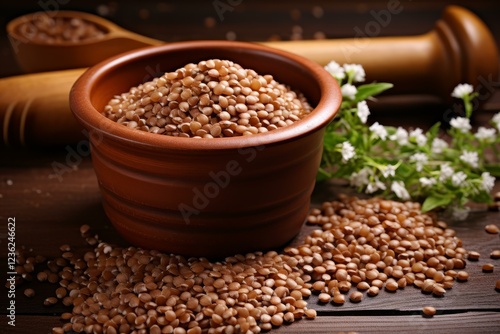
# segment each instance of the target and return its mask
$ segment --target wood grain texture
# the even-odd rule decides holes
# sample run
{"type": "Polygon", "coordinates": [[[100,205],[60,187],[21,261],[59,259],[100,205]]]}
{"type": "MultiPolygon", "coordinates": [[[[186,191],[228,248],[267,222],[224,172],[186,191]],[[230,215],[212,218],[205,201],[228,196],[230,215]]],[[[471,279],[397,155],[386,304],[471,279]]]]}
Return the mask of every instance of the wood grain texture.
{"type": "MultiPolygon", "coordinates": [[[[500,249],[500,236],[486,234],[483,229],[486,224],[494,223],[500,226],[500,213],[477,208],[466,221],[452,224],[466,248],[483,254],[478,262],[467,262],[467,269],[472,275],[467,283],[458,283],[442,298],[425,295],[411,286],[393,293],[382,292],[375,298],[365,297],[360,304],[347,303],[339,307],[330,304],[319,305],[314,295],[309,300],[309,306],[318,311],[318,318],[312,321],[303,320],[271,331],[271,333],[306,333],[325,334],[354,331],[360,333],[500,333],[500,293],[494,290],[494,282],[500,278],[500,260],[492,260],[487,257],[491,249],[500,249]],[[439,313],[431,319],[420,316],[421,308],[428,305],[436,307],[439,313]],[[496,264],[494,273],[482,273],[480,266],[487,261],[496,264]]],[[[79,227],[86,222],[103,240],[123,246],[127,245],[114,231],[103,211],[98,186],[90,159],[77,152],[78,146],[39,150],[0,150],[0,268],[6,268],[6,221],[8,217],[16,217],[16,243],[31,248],[38,254],[53,258],[59,255],[59,245],[69,243],[75,251],[82,254],[88,247],[79,234],[79,227]]],[[[350,1],[324,1],[291,3],[287,1],[245,1],[232,12],[227,12],[224,21],[218,20],[211,1],[196,1],[172,3],[153,1],[136,1],[105,2],[99,0],[69,1],[63,8],[96,12],[101,4],[112,10],[108,18],[125,28],[147,36],[168,41],[195,39],[226,39],[228,32],[234,32],[239,40],[266,40],[270,38],[290,39],[293,29],[301,28],[303,38],[312,38],[315,32],[321,31],[329,38],[355,37],[354,27],[363,27],[374,18],[371,11],[380,11],[387,7],[387,1],[371,0],[362,2],[350,1]],[[321,19],[315,18],[311,11],[314,6],[322,7],[325,11],[321,19]],[[204,19],[211,16],[217,20],[214,28],[205,28],[204,19]]],[[[463,5],[479,15],[493,31],[496,39],[500,43],[500,7],[495,1],[485,0],[445,1],[401,1],[405,9],[380,31],[380,37],[428,32],[447,4],[463,5]]],[[[59,304],[53,307],[43,307],[43,299],[54,294],[56,285],[35,282],[18,286],[16,298],[16,327],[7,327],[5,288],[0,291],[0,334],[51,333],[52,327],[61,325],[59,315],[68,309],[59,304]],[[35,289],[36,297],[29,299],[23,295],[23,289],[29,286],[35,289]]],[[[374,107],[372,116],[383,124],[391,125],[403,123],[425,128],[442,119],[442,113],[451,106],[437,106],[431,101],[425,104],[403,97],[378,112],[374,107]],[[404,109],[404,117],[400,117],[402,104],[415,106],[404,109]]],[[[0,77],[21,74],[4,30],[0,35],[0,77]]],[[[1,25],[18,16],[41,9],[37,4],[19,1],[9,1],[2,5],[1,25]]],[[[348,189],[336,185],[318,185],[313,195],[313,204],[319,204],[348,189]]],[[[490,112],[481,112],[476,119],[476,125],[485,124],[500,107],[499,99],[494,99],[487,108],[490,112]]],[[[305,226],[293,242],[298,243],[315,227],[305,226]]],[[[0,269],[0,282],[5,283],[5,269],[0,269]]],[[[500,190],[498,183],[494,191],[500,190]]]]}
{"type": "MultiPolygon", "coordinates": [[[[500,294],[493,288],[500,269],[500,260],[489,259],[489,253],[494,249],[500,249],[500,239],[498,235],[489,234],[484,231],[484,225],[493,223],[500,226],[500,213],[487,211],[478,206],[466,221],[449,224],[457,231],[466,249],[479,251],[482,255],[478,262],[467,261],[467,270],[470,274],[469,282],[457,283],[442,299],[425,294],[411,285],[394,293],[383,291],[376,297],[369,297],[365,295],[362,302],[355,304],[348,301],[342,306],[318,303],[315,294],[308,300],[309,307],[317,310],[319,317],[316,321],[304,321],[279,329],[276,333],[292,333],[307,330],[307,333],[327,333],[331,325],[340,325],[334,331],[384,332],[397,332],[398,324],[417,329],[428,325],[430,321],[436,322],[437,328],[444,330],[450,326],[469,326],[471,330],[485,327],[485,332],[494,332],[492,327],[500,322],[500,294]],[[430,304],[447,316],[424,319],[420,316],[421,308],[430,304]],[[496,265],[494,273],[482,273],[481,265],[490,261],[496,265]]],[[[102,209],[99,189],[90,159],[86,158],[65,173],[58,175],[53,168],[53,162],[64,163],[71,149],[63,149],[43,152],[3,150],[2,157],[4,162],[0,168],[1,219],[5,221],[7,217],[16,216],[16,243],[33,249],[38,254],[53,258],[60,254],[59,245],[70,244],[74,252],[81,254],[90,249],[80,235],[79,228],[82,224],[88,224],[103,240],[122,246],[128,246],[114,231],[102,209]]],[[[52,307],[43,307],[43,299],[53,295],[57,286],[49,283],[31,282],[19,286],[16,301],[16,314],[27,316],[19,319],[28,319],[30,315],[47,315],[50,320],[43,318],[39,325],[47,331],[59,322],[53,316],[69,310],[60,304],[52,307]],[[27,286],[36,290],[36,297],[29,299],[22,294],[27,286]]],[[[333,200],[338,193],[353,193],[350,189],[334,183],[317,185],[313,195],[313,206],[318,206],[324,201],[333,200]]],[[[292,244],[300,244],[304,237],[317,227],[305,225],[292,244]]],[[[1,251],[1,266],[5,268],[5,252],[1,251]]],[[[3,298],[0,314],[4,314],[6,305],[3,298]]],[[[5,224],[1,224],[0,234],[5,233],[5,224]]],[[[5,280],[2,271],[1,282],[5,280]]],[[[27,326],[32,325],[29,320],[27,326]]]]}
{"type": "MultiPolygon", "coordinates": [[[[424,318],[420,314],[402,316],[396,315],[379,315],[375,316],[355,315],[320,316],[313,320],[301,320],[289,325],[285,325],[279,328],[274,329],[269,333],[284,334],[306,333],[312,334],[359,333],[385,334],[390,333],[435,334],[450,334],[463,333],[472,334],[479,333],[484,334],[497,333],[500,326],[500,312],[468,312],[448,314],[442,314],[438,311],[437,315],[431,318],[424,318]]],[[[38,315],[28,316],[18,316],[15,328],[9,328],[8,332],[3,331],[5,319],[0,320],[0,333],[19,334],[34,333],[49,334],[52,328],[62,324],[58,316],[49,315],[45,316],[38,315]]]]}

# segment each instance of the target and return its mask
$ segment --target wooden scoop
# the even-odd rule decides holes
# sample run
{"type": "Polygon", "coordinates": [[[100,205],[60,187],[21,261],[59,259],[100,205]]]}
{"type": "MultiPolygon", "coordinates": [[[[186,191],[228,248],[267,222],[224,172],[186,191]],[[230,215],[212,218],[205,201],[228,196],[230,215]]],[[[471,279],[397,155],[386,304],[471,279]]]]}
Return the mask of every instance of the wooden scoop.
{"type": "MultiPolygon", "coordinates": [[[[459,83],[466,82],[476,86],[481,78],[498,78],[499,54],[492,34],[480,19],[468,10],[457,6],[448,6],[432,31],[418,36],[353,39],[270,42],[264,44],[298,54],[325,65],[332,59],[340,63],[357,63],[363,65],[367,74],[366,81],[392,82],[395,86],[390,93],[407,94],[429,94],[449,99],[452,89],[459,83]]],[[[34,74],[0,79],[0,105],[1,135],[6,145],[31,144],[62,144],[74,142],[75,138],[81,138],[81,127],[72,119],[68,99],[69,90],[84,69],[34,74]]],[[[77,45],[55,46],[54,51],[49,51],[52,46],[36,45],[43,54],[39,54],[29,63],[35,66],[37,60],[41,63],[57,63],[61,65],[65,60],[67,66],[85,61],[93,53],[100,53],[109,46],[110,50],[106,57],[116,53],[119,48],[126,49],[149,45],[158,45],[162,42],[131,33],[113,25],[115,28],[103,39],[87,44],[77,45]]],[[[22,48],[29,48],[29,43],[18,43],[18,56],[26,61],[29,57],[21,52],[22,48]]],[[[106,20],[90,15],[85,15],[105,27],[109,24],[106,20]]],[[[93,65],[98,58],[94,58],[93,62],[86,65],[93,65]]]]}
{"type": "Polygon", "coordinates": [[[101,17],[83,12],[71,11],[57,11],[53,12],[38,12],[21,16],[9,22],[7,26],[7,30],[11,45],[20,66],[25,72],[37,72],[88,67],[117,54],[127,51],[147,46],[164,44],[164,42],[143,36],[124,29],[113,23],[101,17]],[[44,16],[50,19],[60,18],[69,20],[77,19],[94,24],[100,30],[104,32],[103,37],[73,42],[46,43],[36,41],[20,32],[20,26],[25,25],[34,25],[31,23],[44,16]]]}

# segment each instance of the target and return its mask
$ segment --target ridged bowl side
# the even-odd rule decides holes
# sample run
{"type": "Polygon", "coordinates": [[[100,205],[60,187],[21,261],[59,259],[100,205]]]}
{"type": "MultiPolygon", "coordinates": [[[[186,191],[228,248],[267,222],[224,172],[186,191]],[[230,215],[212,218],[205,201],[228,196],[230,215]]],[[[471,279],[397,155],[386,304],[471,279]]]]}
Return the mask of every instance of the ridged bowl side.
{"type": "Polygon", "coordinates": [[[158,160],[136,159],[142,152],[126,151],[116,152],[117,145],[103,143],[93,148],[93,163],[103,195],[106,212],[118,231],[130,242],[143,247],[174,251],[181,254],[200,255],[198,248],[203,247],[203,256],[214,256],[275,247],[282,245],[298,233],[306,216],[321,153],[322,129],[312,135],[281,145],[272,145],[242,150],[226,150],[208,154],[204,152],[189,152],[184,155],[168,152],[157,153],[158,160]],[[202,165],[195,164],[204,158],[207,162],[202,165]]]}

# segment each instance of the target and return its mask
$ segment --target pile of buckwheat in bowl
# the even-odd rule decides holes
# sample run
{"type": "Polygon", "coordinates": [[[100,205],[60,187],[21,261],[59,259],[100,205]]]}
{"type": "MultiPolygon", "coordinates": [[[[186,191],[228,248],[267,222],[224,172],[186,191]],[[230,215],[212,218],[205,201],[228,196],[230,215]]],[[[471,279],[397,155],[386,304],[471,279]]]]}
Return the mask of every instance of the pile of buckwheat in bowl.
{"type": "Polygon", "coordinates": [[[130,128],[170,136],[201,138],[229,137],[262,133],[289,125],[311,112],[312,108],[303,95],[292,90],[286,85],[276,82],[272,75],[261,75],[250,69],[246,69],[233,61],[217,59],[202,60],[196,64],[192,63],[133,88],[127,92],[116,96],[105,106],[104,114],[109,118],[130,128]]]}

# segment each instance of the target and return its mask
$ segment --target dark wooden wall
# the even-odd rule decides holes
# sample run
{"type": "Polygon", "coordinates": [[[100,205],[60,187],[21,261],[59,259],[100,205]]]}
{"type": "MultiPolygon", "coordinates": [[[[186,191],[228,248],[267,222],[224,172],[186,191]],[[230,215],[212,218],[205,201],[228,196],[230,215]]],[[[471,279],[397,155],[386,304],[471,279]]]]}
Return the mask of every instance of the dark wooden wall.
{"type": "Polygon", "coordinates": [[[446,5],[453,4],[464,6],[478,15],[490,27],[500,45],[500,3],[496,0],[457,1],[377,0],[355,1],[285,1],[281,0],[267,1],[235,0],[159,1],[143,0],[139,1],[65,0],[38,0],[34,1],[3,1],[0,7],[0,77],[12,75],[20,73],[6,35],[5,25],[16,17],[27,13],[49,9],[64,10],[78,10],[100,15],[129,30],[168,42],[183,40],[208,39],[233,39],[251,41],[262,41],[270,39],[280,39],[285,40],[293,38],[311,39],[321,35],[327,38],[351,38],[356,36],[356,28],[364,31],[367,23],[379,19],[379,31],[374,31],[375,35],[383,36],[394,35],[410,35],[423,33],[431,29],[446,5]],[[383,15],[391,4],[401,9],[399,13],[388,16],[383,15]]]}

